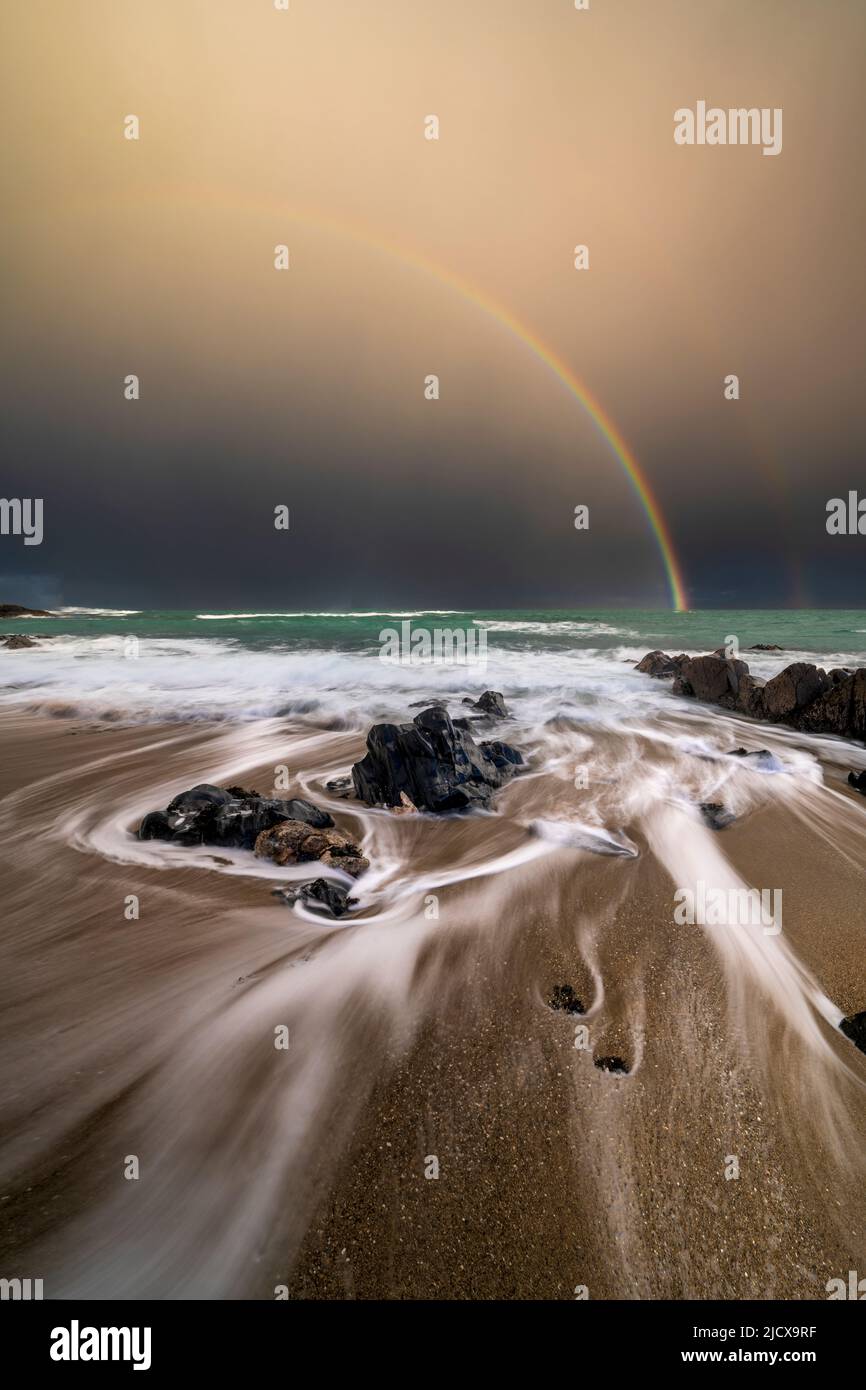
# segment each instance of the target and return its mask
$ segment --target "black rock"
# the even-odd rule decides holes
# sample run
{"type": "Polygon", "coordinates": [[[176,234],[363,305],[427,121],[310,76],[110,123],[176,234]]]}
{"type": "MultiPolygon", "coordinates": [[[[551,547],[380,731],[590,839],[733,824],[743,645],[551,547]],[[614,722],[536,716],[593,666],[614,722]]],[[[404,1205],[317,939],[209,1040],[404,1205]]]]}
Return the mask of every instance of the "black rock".
{"type": "Polygon", "coordinates": [[[330,814],[301,799],[280,800],[252,797],[242,800],[232,800],[219,807],[204,827],[206,843],[252,850],[259,835],[282,821],[297,820],[319,829],[333,826],[334,822],[330,814]]]}
{"type": "Polygon", "coordinates": [[[331,815],[305,799],[295,798],[286,800],[263,798],[253,792],[237,798],[232,792],[243,792],[244,788],[223,789],[210,784],[200,784],[174,797],[165,810],[151,813],[143,819],[138,832],[138,838],[167,840],[186,845],[204,844],[230,848],[252,849],[260,833],[283,821],[299,821],[318,830],[334,825],[331,815]]]}
{"type": "Polygon", "coordinates": [[[759,651],[780,652],[784,650],[781,646],[775,644],[761,643],[756,643],[747,649],[751,651],[759,651]]]}
{"type": "Polygon", "coordinates": [[[248,789],[238,786],[230,786],[225,789],[229,796],[235,799],[240,799],[259,798],[261,794],[256,790],[248,789]]]}
{"type": "Polygon", "coordinates": [[[320,878],[300,885],[291,885],[273,890],[273,894],[289,905],[301,901],[323,915],[339,918],[348,914],[357,906],[357,899],[350,897],[347,889],[327,879],[320,878]]]}
{"type": "Polygon", "coordinates": [[[497,717],[507,717],[508,712],[502,693],[488,690],[484,692],[474,704],[474,708],[497,717]]]}
{"type": "Polygon", "coordinates": [[[714,830],[722,830],[732,823],[737,818],[720,803],[701,803],[700,809],[706,823],[714,830]]]}
{"type": "Polygon", "coordinates": [[[857,773],[853,771],[849,772],[847,782],[858,791],[866,796],[866,770],[857,773]]]}
{"type": "Polygon", "coordinates": [[[169,815],[177,813],[196,812],[210,808],[216,808],[227,803],[232,800],[231,793],[212,784],[198,784],[187,791],[180,793],[168,804],[167,811],[169,815]]]}
{"type": "Polygon", "coordinates": [[[575,994],[573,989],[569,984],[555,986],[548,1002],[550,1008],[555,1010],[562,1011],[572,1014],[584,1014],[586,1011],[582,1002],[575,994]]]}
{"type": "Polygon", "coordinates": [[[442,706],[432,706],[418,714],[411,724],[381,724],[373,726],[367,735],[367,755],[352,768],[352,776],[357,796],[368,805],[393,807],[400,803],[402,791],[417,809],[440,813],[486,807],[494,793],[503,786],[523,760],[521,753],[498,741],[476,744],[469,730],[457,727],[442,706]]]}
{"type": "Polygon", "coordinates": [[[138,833],[138,839],[143,840],[172,840],[174,833],[174,827],[168,815],[163,811],[156,811],[147,814],[142,821],[138,833]]]}
{"type": "Polygon", "coordinates": [[[866,1054],[866,1011],[845,1017],[839,1025],[841,1031],[862,1051],[866,1054]]]}
{"type": "Polygon", "coordinates": [[[629,1074],[629,1068],[627,1064],[622,1058],[615,1056],[603,1056],[594,1059],[594,1065],[598,1068],[613,1074],[629,1074]]]}
{"type": "Polygon", "coordinates": [[[326,789],[334,795],[339,797],[348,798],[352,795],[354,790],[352,777],[349,775],[332,779],[326,783],[326,789]]]}

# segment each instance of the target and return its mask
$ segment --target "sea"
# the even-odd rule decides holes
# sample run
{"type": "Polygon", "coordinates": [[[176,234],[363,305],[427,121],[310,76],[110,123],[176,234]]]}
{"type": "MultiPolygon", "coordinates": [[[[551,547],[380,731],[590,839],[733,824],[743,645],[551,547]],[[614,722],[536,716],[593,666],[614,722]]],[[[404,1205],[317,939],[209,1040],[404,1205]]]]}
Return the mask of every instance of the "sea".
{"type": "Polygon", "coordinates": [[[735,642],[753,673],[767,678],[793,660],[810,660],[827,667],[860,665],[866,656],[866,611],[778,610],[711,610],[681,613],[643,610],[361,611],[354,612],[127,610],[70,606],[49,617],[3,621],[3,633],[25,632],[38,640],[33,650],[0,651],[0,706],[14,705],[45,713],[128,722],[249,719],[300,716],[329,727],[358,727],[376,716],[396,715],[424,696],[473,695],[492,687],[513,701],[543,705],[604,700],[613,709],[671,699],[669,683],[634,678],[632,666],[650,649],[697,653],[735,642]],[[436,646],[437,632],[465,637],[465,660],[458,646],[436,646]],[[756,644],[777,645],[782,651],[749,651],[756,644]],[[401,654],[393,660],[395,638],[401,654]]]}

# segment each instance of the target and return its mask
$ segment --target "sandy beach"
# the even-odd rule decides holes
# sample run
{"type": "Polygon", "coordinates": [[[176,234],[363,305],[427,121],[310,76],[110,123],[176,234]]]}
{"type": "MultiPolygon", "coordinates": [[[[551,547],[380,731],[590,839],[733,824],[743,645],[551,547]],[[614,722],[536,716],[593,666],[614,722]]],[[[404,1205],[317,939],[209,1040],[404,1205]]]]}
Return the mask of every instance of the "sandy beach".
{"type": "MultiPolygon", "coordinates": [[[[527,818],[556,815],[574,788],[533,767],[498,796],[496,815],[445,819],[389,816],[328,795],[324,781],[363,753],[363,737],[270,719],[240,729],[217,724],[133,726],[5,712],[0,719],[3,929],[0,1001],[5,1016],[0,1264],[45,1278],[47,1296],[330,1298],[699,1298],[825,1298],[826,1280],[865,1267],[866,1059],[834,1026],[840,1016],[866,1008],[861,902],[866,809],[844,785],[845,748],[824,739],[823,783],[737,771],[738,821],[719,834],[639,794],[640,772],[660,746],[599,736],[592,752],[598,810],[615,803],[637,859],[553,847],[526,833],[527,818]],[[339,924],[290,910],[270,894],[287,873],[242,870],[202,848],[169,865],[137,859],[136,819],[184,786],[233,778],[265,788],[277,762],[293,767],[293,789],[327,807],[406,891],[339,924]],[[734,941],[732,928],[676,925],[671,898],[694,853],[711,869],[721,845],[730,872],[784,891],[784,932],[734,941]],[[586,1011],[578,1015],[549,1007],[553,990],[568,983],[586,1011]],[[603,1055],[623,1059],[627,1075],[593,1065],[603,1055]],[[129,894],[139,897],[139,920],[123,915],[129,894]],[[274,1048],[277,1027],[289,1027],[289,1049],[274,1048]],[[139,1158],[139,1179],[123,1177],[129,1155],[139,1158]]],[[[797,736],[696,710],[686,731],[793,755],[797,736]]]]}

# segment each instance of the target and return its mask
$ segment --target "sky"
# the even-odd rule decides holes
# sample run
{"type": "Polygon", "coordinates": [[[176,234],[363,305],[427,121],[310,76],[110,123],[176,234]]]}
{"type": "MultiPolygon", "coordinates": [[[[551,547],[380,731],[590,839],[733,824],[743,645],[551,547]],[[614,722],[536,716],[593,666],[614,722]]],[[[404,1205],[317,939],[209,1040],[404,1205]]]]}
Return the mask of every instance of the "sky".
{"type": "Polygon", "coordinates": [[[690,607],[863,606],[865,537],[826,534],[827,501],[866,487],[864,176],[866,9],[861,0],[729,0],[723,7],[678,0],[516,0],[294,0],[284,12],[270,0],[5,0],[0,41],[5,113],[0,169],[6,194],[1,497],[44,499],[43,543],[0,534],[0,602],[167,608],[664,607],[672,603],[671,556],[690,607]],[[698,105],[782,109],[783,149],[676,144],[674,111],[698,105]],[[140,399],[124,398],[127,375],[139,376],[140,399]],[[289,270],[275,269],[275,246],[289,247],[289,270]],[[289,530],[275,529],[275,507],[289,508],[289,530]],[[606,437],[586,402],[593,400],[611,426],[606,437]],[[575,246],[588,247],[589,269],[575,269],[575,246]],[[127,116],[138,116],[139,139],[124,138],[127,116]],[[729,375],[739,377],[739,400],[724,398],[729,375]],[[575,529],[575,506],[588,507],[588,528],[575,529]],[[424,397],[428,376],[439,377],[439,399],[424,397]]]}

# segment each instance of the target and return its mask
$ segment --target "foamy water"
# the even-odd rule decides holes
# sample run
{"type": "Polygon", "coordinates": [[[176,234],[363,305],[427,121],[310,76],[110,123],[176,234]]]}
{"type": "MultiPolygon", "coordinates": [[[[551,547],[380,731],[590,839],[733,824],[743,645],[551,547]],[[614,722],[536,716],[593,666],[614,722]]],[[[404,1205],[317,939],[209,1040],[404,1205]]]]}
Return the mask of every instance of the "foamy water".
{"type": "MultiPolygon", "coordinates": [[[[636,674],[632,665],[652,643],[635,640],[636,624],[574,619],[490,618],[487,669],[383,664],[368,626],[347,643],[243,639],[236,634],[140,633],[137,657],[124,655],[125,632],[59,634],[36,649],[0,654],[6,720],[21,709],[75,717],[70,729],[105,728],[81,756],[41,765],[0,803],[0,835],[16,879],[6,898],[11,966],[43,984],[17,1025],[6,1110],[11,1137],[1,1172],[15,1182],[72,1147],[75,1182],[116,1152],[143,1153],[147,1176],[135,1198],[109,1181],[31,1253],[62,1294],[223,1297],[267,1290],[303,1266],[311,1225],[376,1094],[433,1031],[446,1072],[452,1043],[471,1050],[488,1089],[504,1069],[522,1106],[530,1084],[565,1087],[580,1180],[573,1195],[602,1265],[637,1290],[665,1279],[639,1197],[651,1161],[639,1136],[647,1127],[664,1155],[653,1182],[682,1171],[682,1124],[646,1120],[676,1102],[708,1128],[751,1095],[775,1162],[823,1163],[832,1178],[797,1189],[825,1243],[851,1227],[852,1206],[834,1195],[863,1176],[864,1067],[858,1053],[837,1031],[843,1011],[821,974],[823,936],[814,937],[797,896],[787,898],[781,932],[752,925],[674,927],[674,892],[699,885],[734,891],[790,886],[788,844],[821,848],[827,885],[866,866],[866,803],[846,791],[847,768],[866,766],[866,749],[745,721],[672,696],[669,684],[636,674]],[[270,888],[311,878],[310,865],[286,870],[242,852],[137,840],[140,818],[197,781],[251,784],[268,793],[277,766],[289,768],[291,791],[324,806],[359,842],[371,868],[352,887],[357,914],[331,923],[302,905],[275,906],[270,888]],[[486,687],[504,691],[510,716],[483,731],[520,747],[527,764],[485,815],[400,817],[331,795],[325,783],[351,769],[374,719],[408,719],[428,697],[448,698],[453,714],[486,687]],[[546,1002],[556,978],[572,980],[585,1003],[581,1017],[553,1015],[546,1002]],[[551,1028],[565,1030],[553,1073],[545,1069],[533,1039],[551,1028]],[[699,808],[719,803],[735,818],[732,830],[713,831],[699,808]],[[141,895],[142,919],[125,929],[119,909],[128,891],[141,895]],[[629,1073],[612,1077],[592,1064],[604,1052],[623,1056],[629,1073]],[[274,1054],[273,1027],[291,1027],[290,1056],[274,1054]],[[740,745],[773,753],[763,764],[730,755],[740,745]],[[493,1026],[505,1030],[491,1062],[482,1043],[493,1026]],[[591,1037],[585,1054],[569,1041],[579,1023],[591,1037]],[[761,869],[750,850],[754,837],[770,851],[761,869]],[[62,1028],[62,1050],[44,1042],[62,1028]]],[[[692,1296],[708,1296],[716,1277],[712,1259],[689,1275],[692,1296]]],[[[794,656],[749,653],[751,668],[770,675],[794,656]]],[[[448,1153],[447,1124],[418,1151],[448,1153]]],[[[854,664],[844,653],[822,655],[822,664],[854,664]]],[[[720,1154],[737,1143],[720,1124],[720,1154]]],[[[68,720],[46,720],[62,743],[68,720]]]]}

